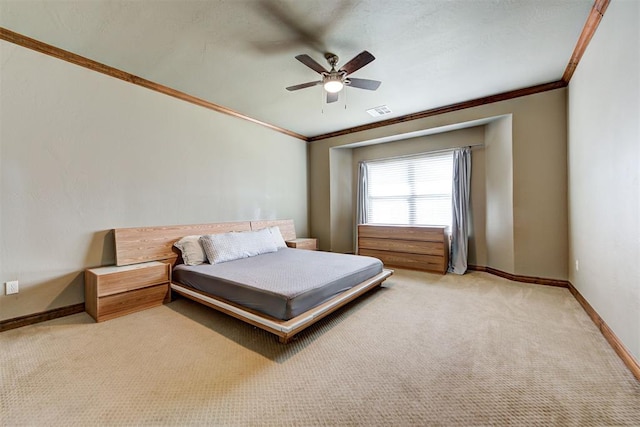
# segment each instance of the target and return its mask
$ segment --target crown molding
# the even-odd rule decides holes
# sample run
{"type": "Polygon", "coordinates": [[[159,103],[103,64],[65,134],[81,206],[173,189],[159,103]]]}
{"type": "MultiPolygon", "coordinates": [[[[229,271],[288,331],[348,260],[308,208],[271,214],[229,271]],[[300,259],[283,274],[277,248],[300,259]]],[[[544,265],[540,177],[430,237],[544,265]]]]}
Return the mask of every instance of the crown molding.
{"type": "Polygon", "coordinates": [[[569,83],[574,72],[597,28],[611,0],[596,0],[593,6],[577,42],[571,57],[562,77],[562,81],[569,83]]]}
{"type": "Polygon", "coordinates": [[[312,142],[406,122],[456,111],[566,87],[596,30],[611,0],[595,0],[594,4],[585,24],[563,75],[560,80],[519,89],[439,107],[402,116],[367,124],[309,137],[250,117],[236,111],[134,75],[98,62],[64,50],[0,27],[0,39],[34,50],[39,52],[139,86],[147,88],[220,113],[228,115],[260,125],[281,133],[306,142],[312,142]]]}
{"type": "Polygon", "coordinates": [[[568,85],[564,82],[561,80],[519,89],[453,104],[393,118],[337,131],[308,138],[309,142],[313,142],[325,139],[392,125],[398,124],[404,122],[416,120],[479,106],[512,99],[519,97],[526,96],[551,90],[562,88],[568,85]]]}
{"type": "Polygon", "coordinates": [[[597,28],[611,0],[596,0],[579,37],[577,44],[561,79],[557,81],[525,88],[454,104],[377,122],[310,137],[307,139],[311,142],[368,130],[446,113],[491,103],[542,92],[568,86],[571,78],[578,64],[597,28]]]}

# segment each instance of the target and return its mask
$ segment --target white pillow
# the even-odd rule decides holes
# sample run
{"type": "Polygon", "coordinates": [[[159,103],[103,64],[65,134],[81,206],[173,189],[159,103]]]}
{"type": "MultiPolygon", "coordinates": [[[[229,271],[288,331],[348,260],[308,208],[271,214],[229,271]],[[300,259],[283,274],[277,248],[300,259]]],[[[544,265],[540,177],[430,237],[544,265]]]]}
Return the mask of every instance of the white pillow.
{"type": "Polygon", "coordinates": [[[206,256],[211,264],[216,264],[237,259],[245,258],[271,252],[275,252],[278,250],[273,240],[271,232],[267,229],[263,229],[257,231],[235,232],[206,235],[201,236],[200,241],[204,249],[206,256]]]}
{"type": "Polygon", "coordinates": [[[182,255],[183,260],[186,265],[199,265],[206,262],[206,256],[203,248],[199,240],[201,236],[199,235],[190,235],[182,238],[173,245],[180,250],[182,255]]]}
{"type": "Polygon", "coordinates": [[[268,228],[272,236],[274,242],[277,248],[278,249],[282,248],[286,248],[287,246],[281,234],[280,230],[278,226],[272,226],[268,228]]]}

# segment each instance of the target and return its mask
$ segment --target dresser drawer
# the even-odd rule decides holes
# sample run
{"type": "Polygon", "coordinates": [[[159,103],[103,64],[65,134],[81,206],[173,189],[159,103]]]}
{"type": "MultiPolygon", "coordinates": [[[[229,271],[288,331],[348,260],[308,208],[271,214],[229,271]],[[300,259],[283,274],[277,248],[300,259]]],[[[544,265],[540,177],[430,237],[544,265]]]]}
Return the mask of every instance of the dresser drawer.
{"type": "Polygon", "coordinates": [[[99,298],[97,302],[97,312],[96,321],[102,321],[107,320],[156,306],[162,305],[169,292],[169,283],[152,286],[99,298]]]}
{"type": "Polygon", "coordinates": [[[384,239],[360,237],[358,243],[360,249],[370,249],[375,250],[417,254],[436,255],[442,256],[443,247],[442,243],[430,241],[404,240],[392,239],[384,239]]]}
{"type": "Polygon", "coordinates": [[[359,254],[361,255],[374,257],[379,259],[387,266],[422,270],[436,272],[444,274],[447,268],[445,259],[441,256],[418,254],[400,253],[366,249],[360,249],[359,254]]]}
{"type": "Polygon", "coordinates": [[[388,239],[445,242],[444,232],[445,227],[431,227],[409,226],[396,226],[390,225],[386,226],[372,225],[361,225],[358,226],[358,237],[363,238],[388,239]]]}
{"type": "Polygon", "coordinates": [[[95,281],[96,291],[97,296],[101,297],[142,288],[153,285],[169,282],[169,273],[170,265],[158,262],[153,262],[124,267],[116,267],[111,270],[108,267],[89,271],[96,275],[95,281]]]}

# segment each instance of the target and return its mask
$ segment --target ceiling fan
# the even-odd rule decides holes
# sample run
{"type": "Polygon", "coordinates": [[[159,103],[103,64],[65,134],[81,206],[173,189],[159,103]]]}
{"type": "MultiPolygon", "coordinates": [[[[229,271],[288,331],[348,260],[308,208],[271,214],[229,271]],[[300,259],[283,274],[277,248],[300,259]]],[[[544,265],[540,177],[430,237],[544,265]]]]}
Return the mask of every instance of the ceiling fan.
{"type": "Polygon", "coordinates": [[[338,98],[338,93],[346,86],[374,91],[380,86],[381,82],[374,80],[355,78],[348,76],[373,61],[375,58],[372,54],[365,50],[346,63],[336,71],[336,66],[339,60],[338,56],[332,53],[325,53],[325,58],[331,67],[330,71],[327,70],[307,54],[298,55],[295,58],[313,70],[321,74],[322,79],[318,81],[305,83],[292,86],[285,88],[290,91],[294,91],[322,84],[327,93],[327,103],[337,102],[338,98]]]}

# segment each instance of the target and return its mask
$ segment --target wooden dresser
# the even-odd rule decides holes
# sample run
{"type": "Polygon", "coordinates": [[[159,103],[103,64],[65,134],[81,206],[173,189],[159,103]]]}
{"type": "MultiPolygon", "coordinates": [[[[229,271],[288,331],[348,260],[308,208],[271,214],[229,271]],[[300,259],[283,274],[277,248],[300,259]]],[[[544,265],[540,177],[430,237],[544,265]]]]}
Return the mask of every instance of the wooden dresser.
{"type": "Polygon", "coordinates": [[[384,265],[389,266],[434,272],[445,274],[448,268],[448,237],[445,232],[448,227],[442,226],[405,226],[363,224],[358,226],[358,254],[375,257],[383,261],[384,265]]]}

